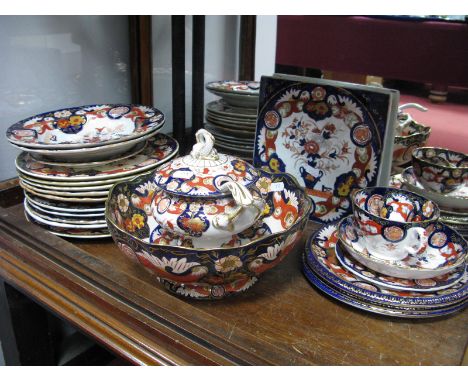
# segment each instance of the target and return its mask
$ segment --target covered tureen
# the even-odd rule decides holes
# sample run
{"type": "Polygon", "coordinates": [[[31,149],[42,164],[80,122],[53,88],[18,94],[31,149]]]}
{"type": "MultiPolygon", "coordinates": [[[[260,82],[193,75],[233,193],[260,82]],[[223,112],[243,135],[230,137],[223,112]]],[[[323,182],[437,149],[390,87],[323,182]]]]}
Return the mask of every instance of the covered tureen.
{"type": "Polygon", "coordinates": [[[235,234],[239,233],[252,226],[261,216],[265,203],[255,185],[259,177],[257,170],[247,162],[226,154],[218,153],[214,147],[214,138],[208,131],[201,129],[196,134],[197,143],[193,147],[189,155],[178,158],[162,167],[154,174],[154,181],[158,188],[151,204],[152,214],[161,229],[183,237],[190,237],[195,247],[202,248],[220,247],[235,234]]]}

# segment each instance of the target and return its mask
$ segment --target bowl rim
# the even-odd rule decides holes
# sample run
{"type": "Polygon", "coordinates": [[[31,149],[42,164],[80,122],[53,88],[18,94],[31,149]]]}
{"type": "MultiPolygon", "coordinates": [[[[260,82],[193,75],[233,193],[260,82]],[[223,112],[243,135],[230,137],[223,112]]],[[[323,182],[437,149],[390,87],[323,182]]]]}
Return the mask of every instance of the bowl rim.
{"type": "Polygon", "coordinates": [[[356,208],[357,209],[369,215],[373,218],[379,219],[394,225],[417,226],[424,224],[430,223],[437,222],[440,216],[440,209],[437,203],[421,195],[414,192],[393,187],[384,187],[374,186],[372,187],[367,187],[360,189],[356,190],[352,196],[352,207],[354,212],[356,208]],[[401,222],[378,216],[375,215],[361,207],[355,202],[356,195],[362,191],[372,190],[374,189],[379,189],[394,190],[404,194],[409,194],[415,196],[424,200],[432,202],[434,206],[434,213],[433,217],[419,222],[401,222]]]}
{"type": "Polygon", "coordinates": [[[446,148],[438,147],[426,146],[422,146],[424,147],[419,147],[413,150],[411,155],[413,160],[421,162],[426,164],[440,169],[453,171],[454,170],[461,170],[463,171],[468,170],[468,166],[452,167],[439,164],[436,164],[422,158],[416,157],[416,153],[419,151],[433,150],[438,151],[449,152],[461,155],[468,161],[468,155],[464,153],[446,148]]]}
{"type": "Polygon", "coordinates": [[[27,117],[9,126],[5,133],[7,140],[16,146],[37,149],[53,149],[51,150],[90,148],[95,147],[99,147],[111,144],[128,141],[135,139],[161,129],[165,122],[165,114],[160,110],[151,106],[133,103],[98,103],[94,104],[66,107],[44,112],[27,117]],[[32,119],[41,117],[48,114],[73,109],[82,109],[96,107],[98,106],[109,106],[113,108],[124,106],[132,108],[135,107],[142,107],[150,109],[154,111],[155,115],[160,115],[161,119],[150,129],[146,131],[138,133],[133,132],[128,135],[119,138],[93,143],[54,143],[29,143],[14,139],[11,138],[12,130],[23,127],[26,122],[32,119]]]}
{"type": "Polygon", "coordinates": [[[260,169],[258,169],[260,173],[264,173],[276,176],[285,176],[289,177],[297,188],[304,196],[305,205],[303,215],[296,220],[290,227],[282,231],[270,234],[249,242],[245,244],[234,247],[223,247],[201,248],[193,248],[180,246],[157,244],[146,242],[139,238],[132,235],[115,225],[115,224],[110,217],[109,202],[115,188],[121,184],[134,182],[139,178],[148,178],[153,176],[153,173],[143,175],[139,175],[129,180],[116,183],[112,187],[105,202],[105,218],[108,224],[121,233],[130,237],[145,247],[154,248],[162,247],[165,248],[174,248],[199,253],[206,252],[207,250],[214,251],[231,251],[234,249],[240,249],[245,248],[268,238],[272,239],[291,231],[302,223],[304,219],[309,219],[310,212],[312,208],[312,200],[305,191],[305,190],[297,181],[294,177],[286,173],[273,173],[260,169]]]}

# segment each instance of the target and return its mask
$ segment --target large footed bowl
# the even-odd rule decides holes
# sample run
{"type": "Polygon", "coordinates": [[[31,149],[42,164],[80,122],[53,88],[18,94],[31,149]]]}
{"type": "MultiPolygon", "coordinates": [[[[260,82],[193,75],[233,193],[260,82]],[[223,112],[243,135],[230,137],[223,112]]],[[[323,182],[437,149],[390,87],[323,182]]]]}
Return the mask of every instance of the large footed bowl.
{"type": "Polygon", "coordinates": [[[272,174],[259,170],[260,176],[255,185],[265,200],[267,205],[259,221],[252,227],[232,237],[217,248],[193,248],[189,237],[181,237],[164,231],[156,222],[153,216],[152,198],[157,189],[153,175],[140,176],[132,180],[116,184],[110,191],[106,206],[106,218],[111,235],[123,253],[155,275],[159,281],[170,291],[179,295],[200,299],[217,299],[244,291],[251,287],[263,272],[276,266],[291,250],[300,239],[311,209],[311,201],[302,188],[289,174],[272,174]]]}

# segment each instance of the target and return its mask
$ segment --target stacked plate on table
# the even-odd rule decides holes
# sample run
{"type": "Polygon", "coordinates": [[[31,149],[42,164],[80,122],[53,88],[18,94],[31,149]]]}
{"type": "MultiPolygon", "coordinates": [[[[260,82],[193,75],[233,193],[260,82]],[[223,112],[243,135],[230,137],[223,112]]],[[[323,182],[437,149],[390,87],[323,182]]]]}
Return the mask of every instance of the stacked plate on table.
{"type": "Polygon", "coordinates": [[[28,220],[42,226],[50,232],[59,236],[77,238],[97,238],[110,237],[105,220],[105,203],[110,189],[116,183],[149,172],[178,154],[178,144],[173,138],[158,132],[164,124],[164,116],[159,110],[150,107],[134,105],[113,105],[105,104],[70,108],[41,114],[19,122],[9,128],[7,132],[7,137],[9,141],[23,151],[16,159],[16,166],[21,185],[25,193],[24,208],[28,220]]]}
{"type": "Polygon", "coordinates": [[[250,81],[218,81],[209,83],[205,86],[210,92],[221,97],[222,99],[208,103],[206,110],[206,129],[212,133],[216,139],[216,147],[222,151],[228,153],[238,156],[244,159],[252,160],[254,144],[259,93],[259,82],[250,81]]]}
{"type": "Polygon", "coordinates": [[[384,228],[378,229],[377,219],[368,219],[360,208],[354,208],[354,216],[347,216],[339,222],[325,225],[310,237],[306,245],[303,260],[303,271],[307,279],[321,291],[338,300],[359,309],[388,316],[410,318],[427,318],[451,314],[464,309],[468,303],[468,272],[466,259],[468,246],[465,240],[455,231],[437,219],[438,209],[431,201],[427,201],[424,207],[407,215],[407,221],[398,218],[406,215],[406,208],[416,200],[409,197],[410,192],[389,188],[369,188],[357,192],[353,201],[367,211],[387,218],[380,220],[384,228]],[[387,242],[376,249],[376,245],[385,237],[387,242]],[[396,221],[407,227],[405,232],[396,221]]]}

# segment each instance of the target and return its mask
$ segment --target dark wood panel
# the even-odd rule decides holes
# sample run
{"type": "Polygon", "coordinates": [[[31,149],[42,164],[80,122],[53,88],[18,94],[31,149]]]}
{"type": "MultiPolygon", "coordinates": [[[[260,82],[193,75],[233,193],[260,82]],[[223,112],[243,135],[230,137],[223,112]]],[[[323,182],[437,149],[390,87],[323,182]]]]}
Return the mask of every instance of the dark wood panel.
{"type": "Polygon", "coordinates": [[[254,80],[255,74],[255,54],[256,32],[256,16],[241,16],[240,27],[239,50],[239,80],[254,80]]]}
{"type": "Polygon", "coordinates": [[[185,16],[172,16],[171,21],[172,55],[172,98],[173,120],[173,134],[175,139],[179,142],[180,148],[180,153],[184,154],[189,146],[185,137],[185,115],[185,57],[185,16]]]}
{"type": "Polygon", "coordinates": [[[148,105],[153,105],[153,101],[152,50],[152,16],[129,16],[129,32],[130,54],[130,63],[131,85],[132,103],[148,105]]]}
{"type": "Polygon", "coordinates": [[[195,132],[204,127],[204,111],[205,107],[204,102],[204,86],[205,80],[204,76],[205,64],[205,16],[193,16],[193,28],[192,51],[192,119],[191,144],[195,143],[195,132]]]}

